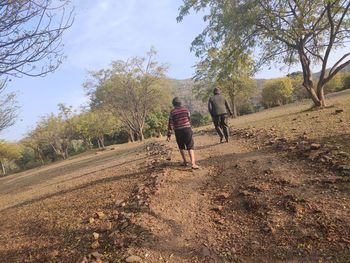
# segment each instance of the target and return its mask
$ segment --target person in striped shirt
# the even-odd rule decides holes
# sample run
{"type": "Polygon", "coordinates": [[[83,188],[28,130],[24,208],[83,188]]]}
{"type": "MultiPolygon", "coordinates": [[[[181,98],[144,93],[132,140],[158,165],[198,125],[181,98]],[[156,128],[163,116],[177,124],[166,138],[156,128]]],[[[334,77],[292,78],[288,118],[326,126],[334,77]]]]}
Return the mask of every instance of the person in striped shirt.
{"type": "Polygon", "coordinates": [[[189,154],[192,166],[192,169],[197,169],[201,168],[196,164],[194,149],[193,131],[191,127],[190,114],[187,108],[182,106],[182,104],[179,98],[175,97],[172,102],[174,107],[171,111],[169,116],[168,129],[167,141],[170,141],[171,136],[173,131],[175,131],[176,142],[177,142],[183,161],[183,163],[186,167],[188,165],[185,154],[185,150],[187,150],[189,154]]]}

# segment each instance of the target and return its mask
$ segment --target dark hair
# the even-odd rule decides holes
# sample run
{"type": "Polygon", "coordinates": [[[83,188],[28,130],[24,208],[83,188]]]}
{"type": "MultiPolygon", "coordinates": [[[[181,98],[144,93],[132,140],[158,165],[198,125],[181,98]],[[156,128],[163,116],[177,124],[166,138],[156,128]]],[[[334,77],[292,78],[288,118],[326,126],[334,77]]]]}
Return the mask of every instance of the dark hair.
{"type": "Polygon", "coordinates": [[[214,90],[214,94],[220,94],[221,92],[220,88],[218,87],[217,86],[214,90]]]}
{"type": "Polygon", "coordinates": [[[178,97],[176,97],[172,100],[172,104],[174,107],[178,107],[182,105],[182,103],[178,97]]]}

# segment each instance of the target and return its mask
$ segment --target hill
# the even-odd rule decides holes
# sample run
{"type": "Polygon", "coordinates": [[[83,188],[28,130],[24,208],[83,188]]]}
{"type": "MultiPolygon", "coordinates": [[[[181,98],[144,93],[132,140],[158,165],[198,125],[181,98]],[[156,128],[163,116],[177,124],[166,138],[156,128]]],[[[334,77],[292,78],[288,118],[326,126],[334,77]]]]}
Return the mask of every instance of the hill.
{"type": "Polygon", "coordinates": [[[105,151],[88,153],[69,160],[6,177],[0,179],[0,255],[3,262],[65,262],[69,263],[124,262],[297,262],[347,262],[350,257],[350,198],[349,194],[350,158],[350,90],[328,96],[328,101],[335,106],[316,111],[309,111],[310,101],[288,105],[237,118],[230,121],[232,136],[229,143],[220,144],[212,126],[197,128],[195,136],[196,156],[202,168],[196,171],[181,165],[181,158],[174,140],[168,144],[162,139],[130,144],[112,146],[105,151]]]}
{"type": "Polygon", "coordinates": [[[193,91],[194,83],[195,82],[191,79],[187,79],[181,80],[171,79],[170,81],[172,88],[172,94],[174,97],[177,96],[181,98],[184,102],[184,103],[189,109],[192,112],[206,113],[207,109],[207,104],[196,97],[193,91]]]}

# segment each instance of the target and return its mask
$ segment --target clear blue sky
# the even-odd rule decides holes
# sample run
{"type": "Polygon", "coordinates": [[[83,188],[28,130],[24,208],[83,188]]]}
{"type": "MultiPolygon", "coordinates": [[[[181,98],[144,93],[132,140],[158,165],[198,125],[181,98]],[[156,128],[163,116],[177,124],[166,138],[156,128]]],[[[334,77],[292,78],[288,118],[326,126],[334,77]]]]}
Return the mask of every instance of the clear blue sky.
{"type": "MultiPolygon", "coordinates": [[[[76,16],[74,26],[64,35],[65,53],[67,58],[57,71],[42,78],[33,78],[25,77],[13,80],[8,86],[7,91],[16,91],[18,95],[18,100],[21,107],[17,123],[0,134],[0,139],[17,140],[23,138],[28,131],[33,128],[40,117],[53,112],[57,113],[57,103],[63,103],[77,107],[87,102],[82,85],[87,75],[87,71],[100,69],[109,65],[112,60],[123,59],[134,56],[142,56],[153,45],[158,52],[158,61],[170,64],[169,77],[180,79],[190,78],[194,71],[193,66],[196,60],[194,54],[190,52],[190,45],[192,41],[202,30],[204,26],[201,15],[193,14],[185,18],[182,23],[176,23],[176,17],[182,0],[73,0],[76,10],[76,16]]],[[[275,68],[263,70],[256,76],[260,78],[270,78],[287,74],[275,68]]]]}

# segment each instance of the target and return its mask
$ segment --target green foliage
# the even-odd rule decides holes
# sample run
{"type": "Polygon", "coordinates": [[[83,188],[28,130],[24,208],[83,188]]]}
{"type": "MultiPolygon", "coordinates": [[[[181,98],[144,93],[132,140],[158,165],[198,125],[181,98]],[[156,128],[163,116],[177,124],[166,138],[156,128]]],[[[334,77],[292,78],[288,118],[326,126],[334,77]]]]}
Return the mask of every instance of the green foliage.
{"type": "Polygon", "coordinates": [[[169,116],[169,111],[165,110],[161,110],[161,111],[150,112],[147,116],[145,122],[145,135],[148,137],[157,137],[161,136],[166,133],[169,116]]]}
{"type": "Polygon", "coordinates": [[[256,88],[256,83],[251,77],[254,71],[253,62],[249,55],[239,57],[234,60],[228,58],[233,48],[228,43],[220,48],[210,48],[200,62],[196,66],[196,74],[194,78],[197,83],[195,87],[195,91],[198,97],[200,97],[204,100],[206,100],[212,95],[213,87],[220,86],[225,94],[228,94],[233,108],[234,115],[237,116],[237,108],[246,103],[248,99],[252,96],[256,88]]]}
{"type": "Polygon", "coordinates": [[[286,77],[289,77],[291,79],[293,88],[293,96],[295,100],[299,101],[301,100],[310,98],[310,96],[308,92],[303,85],[303,73],[301,72],[293,72],[286,77]]]}
{"type": "Polygon", "coordinates": [[[21,157],[22,151],[21,147],[17,144],[4,141],[0,141],[0,162],[7,160],[11,161],[14,160],[15,160],[21,157]]]}
{"type": "Polygon", "coordinates": [[[22,149],[19,145],[15,143],[11,143],[4,141],[0,141],[0,171],[4,174],[6,174],[7,173],[5,168],[7,165],[8,167],[11,162],[16,160],[20,158],[22,154],[22,149]]]}
{"type": "Polygon", "coordinates": [[[262,103],[266,109],[267,108],[283,105],[288,103],[292,101],[293,88],[291,79],[287,77],[283,78],[275,79],[271,80],[267,80],[264,84],[263,90],[262,93],[262,103]]]}
{"type": "Polygon", "coordinates": [[[327,69],[331,53],[335,48],[340,47],[350,39],[350,2],[346,0],[331,1],[321,0],[271,1],[251,0],[241,1],[193,0],[184,0],[180,10],[178,21],[182,20],[192,9],[196,12],[201,11],[205,12],[204,19],[208,24],[203,31],[192,43],[192,49],[200,59],[208,57],[210,52],[218,47],[229,47],[231,51],[227,52],[226,60],[235,61],[250,54],[255,54],[256,66],[269,65],[273,62],[283,66],[288,66],[301,63],[303,74],[303,83],[314,102],[316,106],[325,106],[325,101],[323,93],[324,84],[333,78],[341,69],[350,64],[350,53],[345,54],[342,58],[335,62],[328,72],[327,69]],[[313,80],[312,65],[321,62],[322,67],[321,72],[316,85],[313,80]]]}
{"type": "Polygon", "coordinates": [[[21,157],[16,160],[16,163],[18,167],[22,170],[30,169],[38,166],[41,164],[39,160],[36,159],[35,152],[32,148],[23,146],[22,154],[21,157]]]}
{"type": "Polygon", "coordinates": [[[343,78],[342,73],[338,73],[337,75],[328,82],[326,83],[324,89],[325,87],[325,93],[331,93],[336,92],[342,90],[344,86],[343,82],[343,78]]]}
{"type": "Polygon", "coordinates": [[[191,122],[193,126],[194,127],[198,127],[206,125],[210,123],[211,121],[210,116],[207,114],[205,114],[205,115],[198,112],[194,112],[191,116],[191,122]]]}
{"type": "Polygon", "coordinates": [[[343,78],[343,82],[344,86],[343,89],[350,89],[350,73],[347,73],[343,78]]]}
{"type": "Polygon", "coordinates": [[[121,60],[112,62],[112,68],[91,73],[92,81],[86,83],[85,86],[91,99],[91,107],[94,108],[104,107],[111,111],[118,116],[131,137],[137,134],[138,139],[142,140],[144,136],[143,132],[147,115],[151,112],[161,109],[168,100],[167,97],[170,93],[169,86],[165,74],[168,66],[159,64],[154,58],[156,54],[155,50],[151,49],[145,57],[137,57],[131,58],[125,61],[121,60]]]}

